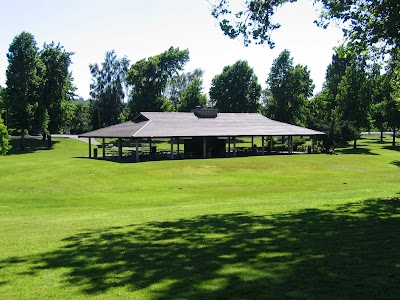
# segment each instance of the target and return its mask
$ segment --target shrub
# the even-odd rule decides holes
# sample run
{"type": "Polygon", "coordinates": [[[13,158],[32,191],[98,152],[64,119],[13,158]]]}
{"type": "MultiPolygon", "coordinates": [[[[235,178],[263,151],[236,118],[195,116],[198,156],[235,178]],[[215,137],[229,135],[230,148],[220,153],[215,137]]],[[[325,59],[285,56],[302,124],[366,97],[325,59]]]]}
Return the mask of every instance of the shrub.
{"type": "Polygon", "coordinates": [[[6,155],[7,153],[11,148],[9,144],[9,137],[8,133],[7,128],[3,123],[3,121],[0,117],[0,155],[6,155]]]}
{"type": "Polygon", "coordinates": [[[293,139],[293,150],[296,151],[300,151],[298,147],[306,144],[306,140],[303,138],[297,138],[297,137],[293,139]]]}
{"type": "Polygon", "coordinates": [[[304,143],[305,144],[301,144],[297,146],[297,150],[295,151],[300,152],[308,152],[308,145],[304,143]]]}

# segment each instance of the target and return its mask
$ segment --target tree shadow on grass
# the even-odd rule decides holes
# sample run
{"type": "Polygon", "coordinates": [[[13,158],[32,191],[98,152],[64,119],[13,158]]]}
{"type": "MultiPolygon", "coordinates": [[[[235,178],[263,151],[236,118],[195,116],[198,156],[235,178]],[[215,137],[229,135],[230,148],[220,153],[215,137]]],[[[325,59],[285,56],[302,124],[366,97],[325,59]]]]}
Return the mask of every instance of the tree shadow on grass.
{"type": "Polygon", "coordinates": [[[378,154],[373,152],[372,153],[370,149],[362,148],[355,148],[357,149],[351,148],[347,148],[345,149],[341,149],[336,151],[336,152],[344,154],[355,154],[372,155],[380,155],[378,154]]]}
{"type": "MultiPolygon", "coordinates": [[[[14,139],[10,140],[10,144],[12,147],[10,151],[9,151],[7,155],[17,155],[31,153],[44,150],[50,150],[52,149],[48,149],[48,142],[47,140],[43,141],[41,138],[26,138],[24,141],[24,150],[20,150],[20,139],[14,139]]],[[[55,144],[60,143],[57,141],[53,141],[52,139],[51,143],[52,147],[53,148],[55,144]]]]}
{"type": "Polygon", "coordinates": [[[400,146],[386,146],[382,148],[389,150],[396,151],[400,152],[400,146]]]}
{"type": "Polygon", "coordinates": [[[400,160],[394,160],[396,161],[392,161],[391,164],[396,166],[399,167],[400,167],[400,160]]]}
{"type": "MultiPolygon", "coordinates": [[[[133,292],[145,289],[151,299],[244,299],[297,298],[305,299],[360,298],[375,298],[396,299],[400,293],[400,234],[400,198],[371,200],[342,206],[331,210],[309,209],[291,213],[266,216],[258,216],[247,213],[204,215],[196,218],[121,227],[113,227],[103,230],[89,230],[64,239],[65,245],[57,250],[33,257],[23,258],[21,262],[31,264],[33,273],[51,270],[66,270],[65,283],[79,288],[82,293],[90,295],[104,293],[116,287],[124,287],[133,292]]],[[[12,264],[4,260],[0,265],[12,264]]]]}

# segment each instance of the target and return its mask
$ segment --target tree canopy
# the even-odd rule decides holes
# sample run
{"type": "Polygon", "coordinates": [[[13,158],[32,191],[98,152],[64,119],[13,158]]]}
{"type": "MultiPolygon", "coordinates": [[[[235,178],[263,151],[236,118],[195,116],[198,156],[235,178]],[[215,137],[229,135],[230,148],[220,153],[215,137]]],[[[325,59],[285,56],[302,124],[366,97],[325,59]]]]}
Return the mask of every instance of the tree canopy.
{"type": "MultiPolygon", "coordinates": [[[[337,21],[342,25],[344,35],[350,44],[359,49],[371,48],[371,46],[376,45],[380,46],[379,49],[389,51],[400,46],[400,23],[398,20],[398,13],[400,10],[400,1],[396,0],[359,0],[355,1],[345,0],[309,0],[322,6],[320,18],[314,22],[322,27],[326,27],[332,22],[337,21]]],[[[290,3],[297,2],[297,0],[241,0],[241,5],[239,9],[231,9],[232,0],[218,0],[213,7],[212,15],[219,20],[220,27],[225,34],[232,38],[243,37],[245,46],[249,44],[253,41],[258,44],[262,44],[267,43],[271,48],[275,46],[271,36],[272,31],[280,27],[280,24],[273,22],[273,16],[279,7],[286,3],[290,3]]]]}
{"type": "Polygon", "coordinates": [[[44,43],[43,49],[39,51],[34,37],[31,33],[23,32],[15,37],[9,48],[7,55],[9,63],[6,74],[6,83],[5,96],[7,112],[6,116],[8,127],[19,130],[22,136],[21,143],[21,148],[23,148],[23,136],[28,131],[41,132],[45,135],[51,132],[60,132],[63,128],[65,124],[63,108],[62,102],[72,99],[75,88],[72,83],[72,76],[68,69],[71,64],[72,52],[68,52],[59,44],[52,43],[48,44],[44,43]]]}
{"type": "Polygon", "coordinates": [[[112,125],[119,123],[120,116],[123,112],[125,95],[127,88],[126,79],[129,67],[129,60],[125,57],[118,59],[116,53],[113,51],[107,51],[103,62],[100,67],[97,63],[89,65],[90,71],[92,75],[92,82],[90,86],[90,93],[93,103],[94,114],[96,117],[96,121],[92,118],[92,123],[95,129],[96,128],[112,125]]]}
{"type": "Polygon", "coordinates": [[[48,115],[48,128],[41,128],[45,131],[47,130],[53,133],[59,132],[63,129],[64,123],[62,102],[70,100],[73,96],[74,89],[72,82],[72,76],[69,71],[69,68],[72,62],[71,61],[72,52],[67,52],[61,44],[54,45],[56,44],[53,42],[49,44],[44,44],[43,48],[40,52],[40,58],[45,68],[45,72],[43,78],[41,100],[38,108],[41,120],[45,121],[46,117],[44,116],[48,115]]]}
{"type": "Polygon", "coordinates": [[[163,93],[164,96],[170,100],[177,110],[182,100],[181,97],[184,91],[188,89],[189,85],[196,81],[202,85],[202,79],[204,72],[202,69],[195,69],[194,71],[184,72],[180,74],[173,75],[168,81],[167,85],[163,93]]]}
{"type": "MultiPolygon", "coordinates": [[[[9,48],[7,55],[9,64],[6,73],[6,88],[5,95],[7,106],[9,110],[9,124],[20,130],[22,137],[31,127],[40,96],[40,88],[42,84],[43,76],[45,68],[39,57],[38,49],[33,35],[27,32],[23,32],[15,37],[9,48]]],[[[21,139],[21,148],[23,148],[23,139],[21,139]]]]}
{"type": "Polygon", "coordinates": [[[209,94],[211,102],[220,112],[257,112],[259,107],[259,101],[261,93],[261,87],[255,74],[252,68],[248,65],[247,61],[237,61],[234,65],[224,67],[223,72],[213,78],[209,94]]]}
{"type": "Polygon", "coordinates": [[[200,78],[196,78],[191,82],[190,82],[186,88],[182,91],[180,99],[180,102],[178,106],[178,110],[182,112],[189,112],[197,106],[199,106],[204,107],[207,103],[207,97],[203,94],[202,93],[203,86],[202,85],[202,81],[200,78]]]}
{"type": "Polygon", "coordinates": [[[280,121],[298,125],[305,125],[305,116],[306,102],[310,96],[311,98],[314,87],[311,77],[310,79],[310,72],[306,67],[299,65],[294,66],[293,61],[288,50],[284,50],[273,62],[267,82],[271,95],[267,111],[268,116],[280,121]]]}
{"type": "Polygon", "coordinates": [[[130,116],[134,116],[141,111],[162,111],[164,106],[168,104],[163,94],[169,79],[179,71],[183,70],[184,66],[189,60],[189,51],[171,47],[166,51],[158,55],[141,60],[132,65],[129,70],[126,80],[131,89],[128,106],[130,111],[130,116]]]}

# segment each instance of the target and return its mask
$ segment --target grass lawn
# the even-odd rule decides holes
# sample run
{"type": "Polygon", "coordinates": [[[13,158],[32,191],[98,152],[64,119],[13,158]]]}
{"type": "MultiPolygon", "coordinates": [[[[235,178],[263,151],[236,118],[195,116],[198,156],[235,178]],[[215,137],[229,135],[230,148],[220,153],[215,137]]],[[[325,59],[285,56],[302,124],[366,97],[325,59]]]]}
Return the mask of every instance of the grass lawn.
{"type": "Polygon", "coordinates": [[[87,155],[88,145],[76,140],[56,139],[53,150],[36,150],[37,145],[32,143],[28,153],[15,152],[0,159],[0,299],[273,299],[279,298],[312,299],[399,299],[400,288],[400,147],[390,147],[390,136],[382,143],[374,136],[359,140],[359,149],[343,148],[335,155],[291,155],[220,159],[148,162],[136,164],[91,160],[80,157],[87,155]]]}

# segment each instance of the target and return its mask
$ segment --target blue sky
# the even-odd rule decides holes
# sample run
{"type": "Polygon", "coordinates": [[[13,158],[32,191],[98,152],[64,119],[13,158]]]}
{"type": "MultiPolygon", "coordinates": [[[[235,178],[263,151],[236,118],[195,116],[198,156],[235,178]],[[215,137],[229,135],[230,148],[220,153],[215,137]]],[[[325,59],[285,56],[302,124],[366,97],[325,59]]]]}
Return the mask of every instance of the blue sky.
{"type": "Polygon", "coordinates": [[[331,62],[333,47],[337,46],[342,37],[340,29],[332,27],[326,30],[318,28],[313,22],[319,15],[311,0],[301,0],[297,3],[286,5],[277,12],[276,19],[283,27],[272,34],[276,45],[275,49],[271,50],[267,46],[253,45],[245,48],[240,40],[231,40],[222,34],[217,22],[211,16],[210,4],[213,0],[64,0],[15,0],[3,2],[0,12],[0,85],[5,86],[5,72],[8,64],[6,56],[8,48],[14,37],[24,30],[34,34],[38,47],[42,47],[44,42],[60,42],[66,50],[76,53],[72,58],[73,63],[71,67],[78,95],[88,99],[91,79],[88,64],[102,62],[106,51],[115,50],[119,57],[127,56],[133,64],[138,60],[161,53],[172,46],[190,50],[190,62],[186,65],[185,72],[201,67],[204,71],[204,88],[207,93],[213,77],[221,72],[224,66],[233,64],[238,60],[247,60],[257,75],[260,83],[264,87],[273,61],[283,49],[288,49],[291,53],[295,63],[308,66],[316,87],[314,92],[321,91],[327,65],[331,62]]]}

